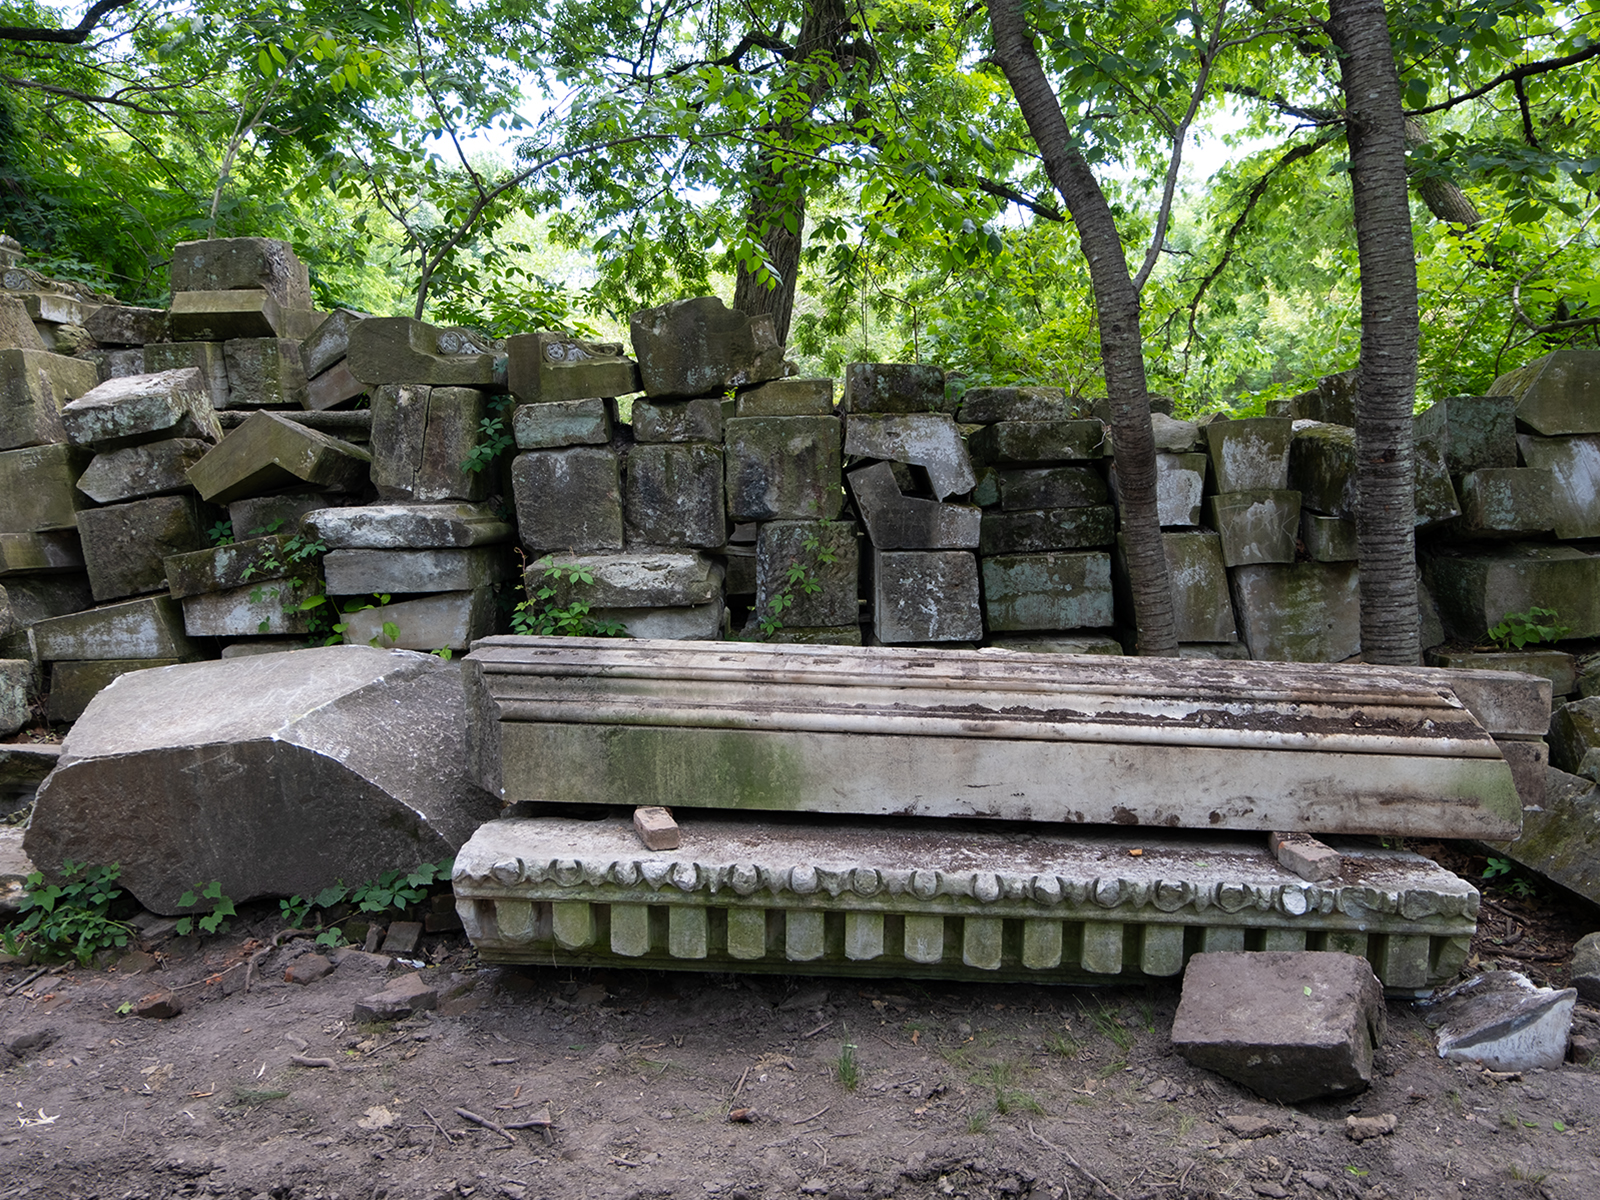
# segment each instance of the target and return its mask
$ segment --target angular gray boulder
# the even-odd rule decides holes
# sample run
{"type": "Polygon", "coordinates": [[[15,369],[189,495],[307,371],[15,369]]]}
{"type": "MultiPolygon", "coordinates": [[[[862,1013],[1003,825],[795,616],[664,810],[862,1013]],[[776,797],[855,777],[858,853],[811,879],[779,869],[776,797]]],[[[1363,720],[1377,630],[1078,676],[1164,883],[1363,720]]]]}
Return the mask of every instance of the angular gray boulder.
{"type": "Polygon", "coordinates": [[[351,884],[377,877],[381,871],[449,858],[481,822],[497,814],[498,802],[466,778],[466,720],[460,666],[428,655],[359,646],[340,646],[171,666],[122,676],[95,697],[64,742],[59,766],[42,785],[24,846],[47,876],[69,861],[122,865],[121,884],[151,911],[173,915],[184,890],[216,879],[233,901],[313,892],[338,880],[351,884]]]}

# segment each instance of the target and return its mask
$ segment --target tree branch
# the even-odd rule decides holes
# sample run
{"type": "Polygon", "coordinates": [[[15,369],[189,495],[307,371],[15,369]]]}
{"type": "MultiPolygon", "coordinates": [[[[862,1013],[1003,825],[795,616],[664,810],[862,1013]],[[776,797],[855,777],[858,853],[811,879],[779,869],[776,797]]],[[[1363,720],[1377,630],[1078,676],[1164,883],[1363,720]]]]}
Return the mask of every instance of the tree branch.
{"type": "Polygon", "coordinates": [[[134,0],[99,0],[87,11],[78,26],[72,29],[60,29],[0,26],[0,41],[26,42],[77,45],[86,41],[104,15],[112,11],[130,5],[134,0]]]}
{"type": "Polygon", "coordinates": [[[182,110],[150,107],[115,95],[105,96],[82,92],[64,87],[0,74],[0,84],[21,89],[33,90],[91,105],[111,105],[126,108],[144,115],[167,117],[185,116],[182,110]]]}
{"type": "Polygon", "coordinates": [[[1600,41],[1565,56],[1523,64],[1502,73],[1477,88],[1434,104],[1408,111],[1407,115],[1418,116],[1449,109],[1481,96],[1508,82],[1515,82],[1584,62],[1600,55],[1600,41]]]}

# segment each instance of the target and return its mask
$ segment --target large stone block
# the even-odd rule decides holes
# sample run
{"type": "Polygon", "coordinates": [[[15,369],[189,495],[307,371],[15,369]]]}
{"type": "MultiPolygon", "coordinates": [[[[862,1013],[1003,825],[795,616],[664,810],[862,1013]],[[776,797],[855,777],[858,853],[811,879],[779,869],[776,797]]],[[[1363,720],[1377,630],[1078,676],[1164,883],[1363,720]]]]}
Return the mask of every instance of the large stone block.
{"type": "Polygon", "coordinates": [[[871,545],[878,550],[909,549],[976,549],[981,535],[981,511],[975,507],[945,503],[903,494],[889,463],[881,462],[849,471],[847,478],[871,545]]]}
{"type": "Polygon", "coordinates": [[[31,533],[0,533],[0,578],[22,573],[81,572],[84,566],[80,540],[75,528],[31,533]]]}
{"type": "Polygon", "coordinates": [[[630,319],[630,332],[643,390],[651,397],[692,397],[720,393],[781,377],[785,372],[783,349],[777,342],[770,315],[751,316],[727,308],[718,297],[696,297],[633,313],[630,319]]]}
{"type": "Polygon", "coordinates": [[[488,507],[461,503],[430,505],[376,505],[361,507],[320,507],[304,516],[306,533],[334,548],[398,549],[440,547],[465,547],[498,544],[512,540],[515,530],[511,524],[488,507]]]}
{"type": "Polygon", "coordinates": [[[400,384],[453,387],[504,387],[506,376],[505,358],[494,354],[488,344],[468,331],[435,327],[411,318],[368,318],[350,328],[346,364],[353,375],[367,385],[400,384]]]}
{"type": "Polygon", "coordinates": [[[1261,563],[1291,563],[1295,561],[1297,539],[1300,523],[1300,495],[1297,491],[1268,491],[1219,493],[1208,498],[1206,504],[1211,526],[1220,534],[1225,566],[1232,567],[1261,563]]]}
{"type": "Polygon", "coordinates": [[[1005,421],[986,426],[968,438],[968,446],[973,462],[981,464],[1049,464],[1097,459],[1109,453],[1109,443],[1104,425],[1099,420],[1056,420],[1052,421],[1005,421]]]}
{"type": "Polygon", "coordinates": [[[643,443],[722,442],[724,433],[722,398],[709,396],[686,400],[665,400],[637,399],[633,402],[631,423],[636,441],[643,443]]]}
{"type": "Polygon", "coordinates": [[[120,885],[154,912],[178,913],[178,898],[198,880],[217,880],[234,901],[293,894],[309,895],[340,880],[373,878],[396,865],[446,859],[499,805],[462,776],[467,739],[459,667],[433,657],[346,646],[181,665],[122,676],[94,699],[64,743],[61,764],[41,790],[25,846],[40,869],[53,874],[65,860],[121,863],[120,885]]]}
{"type": "Polygon", "coordinates": [[[1454,476],[1482,469],[1515,467],[1517,463],[1516,421],[1513,400],[1508,396],[1456,396],[1437,401],[1416,418],[1416,439],[1432,441],[1443,447],[1448,473],[1454,476]]]}
{"type": "MultiPolygon", "coordinates": [[[[268,406],[312,407],[307,402],[307,380],[301,360],[299,343],[280,338],[242,338],[224,342],[224,359],[229,381],[229,407],[254,408],[268,406]]],[[[332,407],[324,404],[318,408],[332,407]]]]}
{"type": "Polygon", "coordinates": [[[93,606],[92,594],[85,573],[62,573],[7,578],[4,583],[15,629],[21,629],[51,618],[84,611],[93,606]]]}
{"type": "Polygon", "coordinates": [[[445,648],[463,652],[476,640],[497,632],[499,612],[493,589],[485,587],[465,592],[437,593],[343,615],[346,641],[353,644],[368,644],[381,647],[431,651],[445,648]]]}
{"type": "Polygon", "coordinates": [[[206,501],[221,504],[302,483],[331,491],[358,491],[367,481],[371,456],[366,450],[265,411],[257,411],[226,436],[188,472],[190,482],[206,501]]]}
{"type": "Polygon", "coordinates": [[[985,555],[1081,549],[1110,546],[1115,539],[1116,513],[1110,505],[1006,512],[985,511],[981,517],[980,550],[985,555]]]}
{"type": "Polygon", "coordinates": [[[1551,499],[1554,511],[1553,528],[1557,537],[1565,540],[1600,537],[1600,436],[1549,438],[1521,435],[1516,440],[1523,459],[1529,468],[1547,470],[1552,474],[1551,499]]]}
{"type": "Polygon", "coordinates": [[[1302,509],[1300,537],[1311,560],[1322,562],[1355,562],[1358,557],[1357,529],[1354,519],[1327,516],[1302,509]]]}
{"type": "Polygon", "coordinates": [[[223,435],[203,378],[197,369],[187,368],[165,372],[118,378],[97,385],[63,407],[60,420],[69,441],[104,451],[155,441],[180,438],[216,443],[223,435]]]}
{"type": "Polygon", "coordinates": [[[600,550],[619,550],[625,545],[619,457],[615,451],[602,447],[575,447],[565,449],[522,452],[513,460],[511,470],[518,529],[523,545],[534,551],[580,552],[600,550]]]}
{"type": "Polygon", "coordinates": [[[623,607],[603,607],[591,609],[589,615],[595,622],[619,624],[627,637],[671,641],[697,641],[718,640],[723,638],[726,616],[724,604],[720,596],[705,604],[693,606],[627,608],[623,607]]]}
{"type": "Polygon", "coordinates": [[[1011,554],[982,558],[984,622],[991,632],[1110,627],[1114,613],[1109,554],[1104,552],[1011,554]]]}
{"type": "Polygon", "coordinates": [[[936,499],[942,500],[952,495],[970,492],[976,484],[967,450],[953,419],[945,414],[852,414],[845,417],[845,455],[907,464],[924,468],[936,499]]]}
{"type": "Polygon", "coordinates": [[[1424,1001],[1425,1020],[1436,1028],[1438,1057],[1496,1072],[1558,1071],[1566,1060],[1577,990],[1535,986],[1527,977],[1515,971],[1493,970],[1469,978],[1424,1001]]]}
{"type": "Polygon", "coordinates": [[[182,599],[185,630],[191,637],[215,637],[232,638],[266,636],[305,635],[310,631],[310,613],[302,607],[302,603],[317,593],[312,583],[302,579],[278,578],[255,581],[239,587],[187,596],[182,599]]]}
{"type": "Polygon", "coordinates": [[[1554,530],[1557,520],[1554,472],[1546,469],[1508,467],[1504,468],[1483,468],[1469,472],[1460,478],[1458,492],[1462,513],[1452,530],[1468,537],[1536,536],[1554,530]]]}
{"type": "Polygon", "coordinates": [[[1552,716],[1549,734],[1549,765],[1567,773],[1583,776],[1592,781],[1600,780],[1600,697],[1590,697],[1569,702],[1556,709],[1552,716]]]}
{"type": "MultiPolygon", "coordinates": [[[[1204,453],[1157,453],[1155,457],[1158,523],[1164,527],[1191,527],[1200,525],[1208,456],[1204,453]]],[[[1118,507],[1123,505],[1116,466],[1113,460],[1109,465],[1108,479],[1111,493],[1118,507]]]]}
{"type": "Polygon", "coordinates": [[[465,549],[441,548],[399,550],[359,549],[331,549],[321,561],[327,592],[332,595],[361,595],[371,593],[401,593],[465,592],[497,583],[513,574],[510,556],[504,550],[492,546],[465,549]]]}
{"type": "Polygon", "coordinates": [[[1094,506],[1108,504],[1108,490],[1105,480],[1093,469],[1080,466],[1008,469],[995,472],[1001,508],[1008,511],[1094,506]]]}
{"type": "Polygon", "coordinates": [[[1535,607],[1555,610],[1573,638],[1600,637],[1600,558],[1575,546],[1559,544],[1519,543],[1480,547],[1426,546],[1419,558],[1423,578],[1436,604],[1447,636],[1470,644],[1483,640],[1488,629],[1501,622],[1508,613],[1525,613],[1535,607]]]}
{"type": "Polygon", "coordinates": [[[269,293],[280,307],[287,309],[310,309],[312,305],[308,270],[288,242],[277,239],[243,237],[183,242],[174,247],[170,271],[171,287],[174,292],[260,289],[269,293]]]}
{"type": "Polygon", "coordinates": [[[168,318],[168,326],[172,336],[177,339],[221,342],[241,338],[276,338],[286,332],[284,314],[275,299],[264,289],[175,292],[168,318]]]}
{"type": "Polygon", "coordinates": [[[131,658],[166,658],[189,659],[199,656],[186,637],[180,605],[168,596],[154,596],[50,618],[33,625],[33,635],[41,662],[131,658]]]}
{"type": "Polygon", "coordinates": [[[1269,490],[1281,491],[1290,488],[1289,475],[1290,443],[1294,436],[1293,422],[1279,418],[1262,417],[1236,420],[1214,421],[1204,428],[1218,491],[1224,493],[1269,490]]]}
{"type": "Polygon", "coordinates": [[[99,371],[92,362],[37,350],[0,349],[0,450],[49,444],[66,440],[61,411],[67,403],[88,393],[99,384],[99,371]]]}
{"type": "Polygon", "coordinates": [[[805,417],[739,417],[726,421],[725,493],[729,516],[736,522],[781,519],[831,519],[839,514],[842,499],[841,478],[841,424],[832,416],[805,417]]]}
{"type": "Polygon", "coordinates": [[[214,408],[221,410],[229,406],[229,385],[223,344],[219,342],[193,341],[169,343],[152,343],[143,349],[144,373],[156,374],[188,368],[199,370],[206,384],[214,408]]]}
{"type": "Polygon", "coordinates": [[[0,736],[9,737],[19,731],[32,717],[30,700],[33,689],[34,665],[30,659],[0,659],[0,736]]]}
{"type": "Polygon", "coordinates": [[[1490,842],[1497,854],[1502,854],[1595,904],[1600,904],[1600,787],[1591,779],[1570,774],[1551,766],[1547,772],[1542,800],[1537,807],[1523,809],[1521,834],[1511,842],[1490,842]]]}
{"type": "Polygon", "coordinates": [[[0,533],[26,533],[75,528],[79,510],[89,506],[90,500],[74,486],[89,464],[90,457],[88,451],[62,443],[0,452],[0,533]]]}
{"type": "Polygon", "coordinates": [[[535,332],[506,338],[507,388],[522,404],[542,403],[625,396],[642,390],[638,365],[624,356],[621,344],[590,341],[550,332],[535,332]]]}
{"type": "Polygon", "coordinates": [[[1383,989],[1365,958],[1343,952],[1202,952],[1189,959],[1172,1032],[1173,1045],[1188,1062],[1215,1071],[1273,1101],[1287,1104],[1363,1091],[1371,1082],[1375,1049],[1383,1043],[1387,1023],[1383,989]]]}
{"type": "Polygon", "coordinates": [[[1073,404],[1064,389],[1052,387],[1022,386],[971,387],[962,395],[956,418],[962,424],[987,424],[1003,421],[1051,421],[1072,419],[1075,414],[1073,404]]]}
{"type": "Polygon", "coordinates": [[[891,414],[950,413],[954,407],[947,399],[945,373],[942,368],[927,364],[851,363],[846,365],[840,411],[844,413],[886,413],[891,414]]]}
{"type": "Polygon", "coordinates": [[[834,384],[832,378],[775,379],[737,393],[734,416],[741,417],[831,415],[834,410],[834,384]]]}
{"type": "Polygon", "coordinates": [[[1490,394],[1510,396],[1515,401],[1517,422],[1536,433],[1548,436],[1600,433],[1600,350],[1566,349],[1551,352],[1497,378],[1488,389],[1490,394]]]}
{"type": "Polygon", "coordinates": [[[227,506],[232,536],[240,540],[280,533],[292,533],[299,529],[302,519],[309,513],[335,503],[342,503],[344,498],[332,498],[319,493],[303,492],[273,493],[267,496],[249,497],[233,501],[227,506]]]}
{"type": "Polygon", "coordinates": [[[613,421],[610,403],[601,397],[565,401],[551,401],[518,405],[513,413],[512,426],[515,443],[519,449],[553,449],[579,445],[605,445],[611,440],[613,421]]]}
{"type": "Polygon", "coordinates": [[[24,303],[15,296],[0,294],[0,348],[43,351],[47,348],[24,303]]]}
{"type": "Polygon", "coordinates": [[[488,412],[487,393],[476,388],[386,385],[376,388],[372,396],[371,477],[381,499],[398,502],[480,501],[488,496],[495,482],[492,471],[468,471],[464,466],[478,442],[480,427],[488,412]]]}
{"type": "Polygon", "coordinates": [[[52,723],[69,724],[77,720],[93,698],[116,678],[136,671],[177,664],[178,659],[157,659],[151,660],[121,659],[82,662],[66,661],[54,663],[51,668],[47,718],[52,723]]]}
{"type": "Polygon", "coordinates": [[[1354,427],[1359,389],[1359,370],[1354,368],[1347,371],[1322,377],[1315,388],[1292,398],[1289,402],[1290,415],[1312,421],[1354,427]]]}
{"type": "Polygon", "coordinates": [[[1446,465],[1444,450],[1440,443],[1432,439],[1414,438],[1413,463],[1415,526],[1419,530],[1439,526],[1460,516],[1461,507],[1446,465]]]}
{"type": "Polygon", "coordinates": [[[756,613],[772,615],[786,627],[836,627],[856,624],[859,618],[858,592],[859,554],[855,522],[772,521],[761,526],[757,544],[756,613]],[[786,601],[774,609],[775,598],[786,601]]]}
{"type": "Polygon", "coordinates": [[[126,349],[104,349],[80,350],[74,356],[94,364],[100,381],[147,373],[144,363],[144,348],[130,348],[126,349]]]}
{"type": "Polygon", "coordinates": [[[589,603],[594,609],[695,608],[712,602],[722,594],[723,567],[713,559],[700,553],[632,551],[618,554],[551,555],[528,565],[524,577],[530,595],[546,583],[545,573],[552,565],[578,569],[592,578],[592,583],[574,583],[567,579],[555,581],[554,603],[565,607],[577,599],[589,603]]]}
{"type": "Polygon", "coordinates": [[[1240,633],[1254,660],[1335,663],[1348,659],[1360,651],[1359,586],[1356,564],[1305,562],[1292,565],[1256,565],[1233,568],[1229,573],[1235,613],[1240,633]]]}
{"type": "Polygon", "coordinates": [[[186,473],[211,449],[210,443],[199,439],[177,438],[113,450],[97,454],[77,482],[78,489],[98,503],[105,504],[187,490],[190,486],[186,473]]]}
{"type": "Polygon", "coordinates": [[[244,537],[230,544],[171,555],[163,561],[169,594],[176,598],[237,588],[251,583],[282,578],[290,573],[289,550],[290,534],[276,534],[262,537],[244,537]]]}
{"type": "Polygon", "coordinates": [[[983,631],[976,555],[962,551],[874,551],[872,558],[874,633],[882,645],[981,640],[983,631]]]}
{"type": "Polygon", "coordinates": [[[727,528],[723,496],[724,474],[723,450],[720,446],[703,444],[637,444],[629,448],[625,462],[624,509],[626,543],[631,546],[719,548],[726,542],[727,528]]]}
{"type": "Polygon", "coordinates": [[[1355,432],[1352,427],[1309,421],[1295,421],[1290,456],[1290,484],[1301,492],[1303,508],[1324,515],[1354,519],[1357,501],[1355,432]]]}
{"type": "MultiPolygon", "coordinates": [[[[1171,582],[1176,638],[1182,644],[1236,642],[1237,633],[1220,535],[1210,530],[1163,532],[1163,542],[1171,582]]],[[[1119,535],[1113,563],[1113,579],[1117,604],[1127,625],[1133,624],[1133,605],[1123,537],[1119,535]]]]}
{"type": "Polygon", "coordinates": [[[338,309],[328,315],[300,345],[301,368],[308,379],[318,377],[345,358],[348,352],[351,329],[366,318],[366,314],[344,309],[338,309]]]}
{"type": "Polygon", "coordinates": [[[152,498],[86,510],[79,513],[78,524],[87,571],[97,603],[167,589],[164,558],[200,549],[207,544],[202,515],[192,494],[152,498]]]}
{"type": "Polygon", "coordinates": [[[346,363],[342,360],[321,375],[307,381],[303,404],[307,410],[323,411],[335,408],[364,395],[368,388],[350,372],[346,363]]]}

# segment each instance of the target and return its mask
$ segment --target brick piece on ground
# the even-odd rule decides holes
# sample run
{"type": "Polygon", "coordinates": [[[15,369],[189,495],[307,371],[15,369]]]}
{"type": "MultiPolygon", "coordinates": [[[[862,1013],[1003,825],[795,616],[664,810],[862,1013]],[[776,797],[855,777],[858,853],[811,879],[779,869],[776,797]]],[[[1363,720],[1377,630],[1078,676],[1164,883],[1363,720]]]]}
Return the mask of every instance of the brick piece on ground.
{"type": "Polygon", "coordinates": [[[204,378],[197,368],[185,368],[157,373],[116,378],[97,385],[62,408],[61,418],[68,441],[91,446],[100,451],[175,438],[197,439],[214,444],[223,435],[204,378]]]}
{"type": "Polygon", "coordinates": [[[1281,866],[1308,881],[1317,882],[1337,877],[1342,869],[1342,858],[1338,852],[1308,834],[1292,832],[1271,832],[1268,839],[1269,848],[1281,866]]]}
{"type": "Polygon", "coordinates": [[[680,845],[680,829],[669,809],[661,806],[641,806],[635,808],[633,819],[634,827],[645,847],[653,851],[678,849],[680,845]]]}
{"type": "Polygon", "coordinates": [[[325,977],[334,971],[335,965],[326,957],[319,954],[305,954],[295,959],[286,970],[284,976],[286,981],[301,985],[308,985],[325,977]]]}
{"type": "Polygon", "coordinates": [[[415,952],[422,936],[423,927],[421,922],[401,920],[389,923],[381,949],[381,953],[389,955],[408,954],[415,952]]]}
{"type": "Polygon", "coordinates": [[[1372,1081],[1374,1048],[1383,1042],[1387,1016],[1381,987],[1364,957],[1330,952],[1256,952],[1204,952],[1189,959],[1172,1034],[1174,1046],[1190,1063],[1215,1071],[1273,1101],[1289,1103],[1362,1091],[1372,1081]]]}
{"type": "Polygon", "coordinates": [[[380,992],[367,996],[354,1005],[352,1021],[361,1022],[403,1019],[419,1011],[435,1009],[438,1003],[438,991],[424,982],[420,973],[412,973],[396,979],[380,992]]]}
{"type": "Polygon", "coordinates": [[[162,991],[147,995],[135,1003],[132,1010],[134,1016],[149,1019],[171,1019],[181,1014],[183,1010],[183,1003],[176,993],[169,991],[162,991]]]}

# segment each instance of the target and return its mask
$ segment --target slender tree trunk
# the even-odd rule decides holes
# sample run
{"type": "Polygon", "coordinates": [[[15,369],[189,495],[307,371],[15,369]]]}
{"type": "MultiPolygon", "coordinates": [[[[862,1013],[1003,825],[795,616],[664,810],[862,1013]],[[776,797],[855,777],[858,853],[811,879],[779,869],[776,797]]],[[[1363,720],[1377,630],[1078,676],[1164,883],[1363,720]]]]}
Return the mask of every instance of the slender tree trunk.
{"type": "Polygon", "coordinates": [[[1389,36],[1384,0],[1330,0],[1330,33],[1339,52],[1344,93],[1360,273],[1362,323],[1356,427],[1359,494],[1357,517],[1362,651],[1367,662],[1414,666],[1420,653],[1414,531],[1415,507],[1412,415],[1417,365],[1419,326],[1416,274],[1405,160],[1406,135],[1399,80],[1389,36]]]}
{"type": "MultiPolygon", "coordinates": [[[[1446,178],[1431,177],[1415,180],[1417,194],[1432,214],[1441,221],[1472,227],[1482,222],[1483,218],[1471,200],[1455,182],[1446,178]]],[[[1431,140],[1428,130],[1421,120],[1407,117],[1404,122],[1405,138],[1408,149],[1415,149],[1424,146],[1431,140]]]]}
{"type": "Polygon", "coordinates": [[[1170,577],[1157,510],[1155,450],[1143,357],[1139,294],[1128,271],[1126,254],[1109,205],[1086,160],[1073,144],[1058,99],[1047,78],[1023,15],[1023,0],[987,0],[995,47],[993,59],[1004,71],[1042,157],[1048,175],[1069,210],[1089,266],[1096,303],[1103,369],[1112,416],[1112,433],[1122,511],[1123,539],[1131,580],[1140,655],[1176,655],[1177,645],[1170,577]]]}

